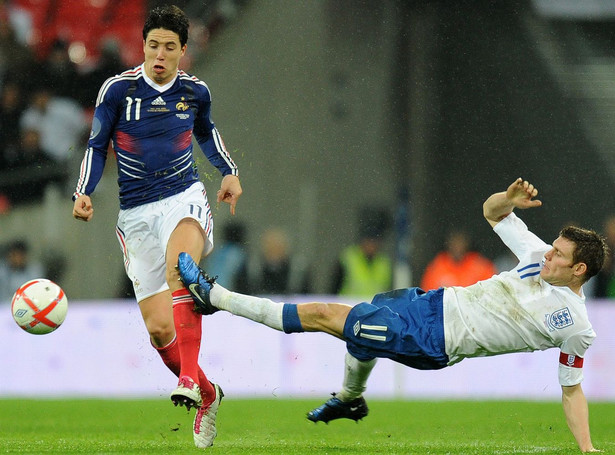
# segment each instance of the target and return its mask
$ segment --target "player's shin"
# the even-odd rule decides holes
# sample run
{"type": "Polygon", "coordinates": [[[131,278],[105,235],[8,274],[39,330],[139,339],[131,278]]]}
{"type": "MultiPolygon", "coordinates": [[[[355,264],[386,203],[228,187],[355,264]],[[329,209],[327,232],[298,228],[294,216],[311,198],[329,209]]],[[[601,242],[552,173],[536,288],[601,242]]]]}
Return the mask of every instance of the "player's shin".
{"type": "Polygon", "coordinates": [[[159,348],[153,345],[156,350],[160,356],[164,363],[169,369],[172,372],[179,377],[181,364],[180,359],[179,349],[177,345],[177,337],[175,336],[168,344],[164,346],[159,348]]]}
{"type": "Polygon", "coordinates": [[[377,361],[375,358],[367,361],[362,361],[353,356],[349,353],[346,353],[345,360],[345,366],[344,379],[341,391],[336,396],[343,401],[350,401],[361,396],[366,389],[366,385],[370,374],[377,361]]]}
{"type": "Polygon", "coordinates": [[[210,297],[214,305],[218,308],[268,326],[277,330],[283,331],[282,315],[284,303],[276,302],[269,299],[252,296],[231,292],[216,283],[210,293],[210,297]]]}
{"type": "Polygon", "coordinates": [[[187,376],[197,383],[198,380],[198,361],[201,339],[201,325],[202,315],[195,313],[193,309],[194,305],[191,295],[186,289],[181,289],[173,292],[173,314],[178,347],[180,353],[181,363],[180,377],[187,376]]]}

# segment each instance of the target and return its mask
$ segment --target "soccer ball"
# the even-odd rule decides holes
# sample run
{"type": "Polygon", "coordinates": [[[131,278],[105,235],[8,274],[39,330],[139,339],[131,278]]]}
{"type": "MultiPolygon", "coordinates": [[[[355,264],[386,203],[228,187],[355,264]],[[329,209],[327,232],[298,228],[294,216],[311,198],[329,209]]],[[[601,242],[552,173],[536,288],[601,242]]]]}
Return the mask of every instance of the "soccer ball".
{"type": "Polygon", "coordinates": [[[63,322],[67,313],[68,302],[65,294],[61,287],[49,280],[41,278],[29,281],[22,285],[15,293],[12,299],[11,306],[12,315],[17,324],[24,330],[32,334],[45,334],[55,331],[63,322]]]}

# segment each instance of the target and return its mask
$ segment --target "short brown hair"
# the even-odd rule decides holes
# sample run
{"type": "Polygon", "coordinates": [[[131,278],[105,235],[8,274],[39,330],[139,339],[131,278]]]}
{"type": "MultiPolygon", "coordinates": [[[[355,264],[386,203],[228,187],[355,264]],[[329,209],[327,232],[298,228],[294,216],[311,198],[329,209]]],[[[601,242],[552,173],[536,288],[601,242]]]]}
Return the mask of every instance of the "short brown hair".
{"type": "Polygon", "coordinates": [[[574,226],[568,226],[561,230],[560,236],[575,243],[575,249],[573,253],[573,263],[586,263],[587,269],[582,281],[585,282],[598,273],[602,268],[608,253],[609,249],[604,238],[595,231],[574,226]]]}
{"type": "Polygon", "coordinates": [[[177,33],[182,47],[187,43],[188,39],[189,20],[183,11],[178,7],[174,5],[164,5],[166,6],[155,7],[147,16],[143,29],[143,39],[147,40],[148,33],[153,29],[162,28],[177,33]]]}

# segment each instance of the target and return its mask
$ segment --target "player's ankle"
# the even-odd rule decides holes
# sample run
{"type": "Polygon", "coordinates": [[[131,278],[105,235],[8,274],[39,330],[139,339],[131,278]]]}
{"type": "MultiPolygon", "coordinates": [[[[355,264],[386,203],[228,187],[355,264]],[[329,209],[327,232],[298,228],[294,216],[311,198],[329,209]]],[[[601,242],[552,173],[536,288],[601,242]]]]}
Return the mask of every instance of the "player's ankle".
{"type": "Polygon", "coordinates": [[[212,287],[209,294],[209,298],[211,303],[215,306],[219,308],[225,309],[221,304],[230,297],[231,292],[219,284],[215,283],[212,287]]]}

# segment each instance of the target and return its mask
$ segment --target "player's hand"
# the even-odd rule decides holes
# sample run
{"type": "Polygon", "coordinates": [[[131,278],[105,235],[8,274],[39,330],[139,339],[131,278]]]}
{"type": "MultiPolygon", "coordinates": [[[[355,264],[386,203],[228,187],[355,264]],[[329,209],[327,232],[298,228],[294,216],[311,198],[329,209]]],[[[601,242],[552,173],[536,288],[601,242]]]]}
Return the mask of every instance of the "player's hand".
{"type": "Polygon", "coordinates": [[[93,209],[90,197],[86,195],[80,195],[74,202],[73,213],[73,217],[79,220],[86,221],[86,222],[91,220],[93,215],[93,209]]]}
{"type": "Polygon", "coordinates": [[[230,204],[230,211],[231,215],[235,215],[235,207],[239,198],[242,194],[242,190],[241,185],[237,176],[231,175],[229,174],[224,177],[221,183],[221,187],[217,194],[217,203],[224,202],[230,204]]]}
{"type": "Polygon", "coordinates": [[[510,203],[512,203],[514,207],[524,209],[534,207],[538,207],[542,205],[541,200],[534,199],[538,194],[538,190],[529,182],[520,178],[519,178],[509,186],[506,192],[506,197],[510,203]]]}

